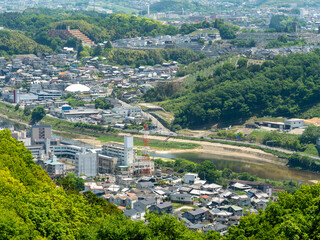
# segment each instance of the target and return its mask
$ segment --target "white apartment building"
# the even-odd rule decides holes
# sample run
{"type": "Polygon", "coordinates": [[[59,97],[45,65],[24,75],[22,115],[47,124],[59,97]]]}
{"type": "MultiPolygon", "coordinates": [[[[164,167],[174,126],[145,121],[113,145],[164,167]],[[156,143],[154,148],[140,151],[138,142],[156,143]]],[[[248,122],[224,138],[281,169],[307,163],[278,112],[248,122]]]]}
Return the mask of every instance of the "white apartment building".
{"type": "Polygon", "coordinates": [[[118,115],[123,116],[121,117],[133,116],[133,117],[137,115],[141,115],[142,113],[142,111],[140,107],[138,106],[132,106],[128,107],[116,107],[111,110],[118,115]]]}
{"type": "Polygon", "coordinates": [[[75,172],[78,177],[81,175],[92,177],[96,176],[98,172],[98,160],[97,153],[89,152],[82,151],[81,153],[76,153],[75,158],[75,172]]]}

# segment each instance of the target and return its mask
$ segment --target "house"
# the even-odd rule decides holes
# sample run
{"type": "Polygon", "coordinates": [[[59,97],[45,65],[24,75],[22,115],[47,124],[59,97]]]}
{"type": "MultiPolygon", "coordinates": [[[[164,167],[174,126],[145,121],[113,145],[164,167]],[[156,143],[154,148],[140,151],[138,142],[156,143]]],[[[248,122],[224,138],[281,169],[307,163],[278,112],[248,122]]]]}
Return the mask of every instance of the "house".
{"type": "Polygon", "coordinates": [[[217,191],[223,188],[222,187],[222,186],[217,184],[211,183],[213,184],[206,184],[202,186],[202,190],[211,191],[217,191]]]}
{"type": "Polygon", "coordinates": [[[182,216],[183,217],[187,219],[192,223],[195,224],[201,222],[203,222],[205,220],[206,212],[208,212],[208,209],[204,208],[200,208],[186,212],[183,213],[182,216]]]}
{"type": "Polygon", "coordinates": [[[225,205],[227,206],[223,206],[219,207],[219,209],[224,210],[230,212],[234,215],[241,216],[243,216],[243,209],[240,207],[233,205],[225,205]]]}
{"type": "Polygon", "coordinates": [[[134,209],[139,209],[137,208],[144,209],[149,209],[151,206],[156,205],[156,200],[155,200],[151,198],[147,198],[147,199],[140,200],[134,203],[134,209]]]}
{"type": "Polygon", "coordinates": [[[267,206],[267,203],[270,202],[266,199],[254,199],[252,202],[256,209],[260,209],[265,210],[267,206]]]}
{"type": "Polygon", "coordinates": [[[226,231],[227,231],[228,227],[227,225],[219,223],[217,223],[213,226],[213,230],[217,232],[222,233],[226,231]]]}
{"type": "Polygon", "coordinates": [[[179,192],[182,193],[189,193],[192,189],[193,188],[182,186],[184,187],[179,188],[179,192]]]}
{"type": "Polygon", "coordinates": [[[154,187],[154,183],[150,182],[141,182],[137,183],[136,187],[139,189],[152,189],[154,187]]]}
{"type": "Polygon", "coordinates": [[[118,206],[127,207],[133,208],[135,203],[138,201],[138,197],[134,194],[130,193],[126,194],[120,194],[116,195],[108,194],[103,195],[103,198],[109,202],[114,204],[118,206]]]}
{"type": "Polygon", "coordinates": [[[193,196],[189,194],[185,194],[175,193],[176,194],[171,194],[170,197],[171,202],[176,203],[189,204],[193,204],[194,197],[193,196]]]}
{"type": "Polygon", "coordinates": [[[198,175],[193,173],[188,173],[184,175],[184,183],[187,184],[194,184],[198,177],[198,175]]]}
{"type": "Polygon", "coordinates": [[[215,207],[218,206],[229,204],[229,201],[226,199],[222,197],[215,197],[213,198],[212,198],[210,203],[207,204],[207,206],[215,207]]]}
{"type": "Polygon", "coordinates": [[[251,205],[251,201],[249,197],[246,195],[236,195],[231,197],[231,202],[232,200],[233,204],[235,204],[241,207],[249,207],[251,205]]]}
{"type": "Polygon", "coordinates": [[[125,209],[124,212],[124,216],[127,216],[131,218],[131,220],[135,221],[142,220],[144,219],[145,211],[146,210],[138,209],[125,209]]]}
{"type": "Polygon", "coordinates": [[[199,201],[202,207],[203,206],[208,206],[206,205],[210,203],[212,198],[210,196],[206,195],[201,195],[199,199],[199,201]]]}
{"type": "Polygon", "coordinates": [[[253,188],[263,191],[264,193],[268,193],[273,187],[271,184],[256,182],[251,181],[237,180],[232,180],[231,179],[230,184],[239,183],[244,184],[253,188]]]}
{"type": "Polygon", "coordinates": [[[96,182],[85,182],[84,185],[84,192],[86,191],[90,191],[96,195],[99,196],[101,196],[106,193],[105,192],[103,186],[99,185],[98,186],[96,182]]]}
{"type": "Polygon", "coordinates": [[[172,203],[168,202],[165,202],[160,204],[154,205],[153,205],[149,208],[150,212],[155,212],[160,214],[163,213],[171,214],[173,209],[173,207],[172,203]]]}
{"type": "Polygon", "coordinates": [[[285,120],[284,123],[285,124],[290,126],[290,129],[299,128],[303,127],[304,125],[304,120],[300,119],[287,119],[289,120],[285,120]]]}
{"type": "Polygon", "coordinates": [[[231,216],[228,221],[228,224],[229,226],[238,225],[241,217],[236,215],[232,216],[231,216]]]}
{"type": "Polygon", "coordinates": [[[229,217],[230,217],[234,214],[230,212],[228,212],[223,210],[223,211],[218,212],[214,213],[214,214],[216,221],[223,224],[228,222],[229,217]]]}
{"type": "Polygon", "coordinates": [[[228,199],[232,197],[234,194],[233,192],[229,190],[225,190],[224,192],[220,193],[220,197],[223,197],[228,199]]]}
{"type": "Polygon", "coordinates": [[[190,226],[188,226],[189,229],[194,231],[203,232],[203,231],[205,227],[205,225],[203,224],[194,224],[190,226]]]}
{"type": "Polygon", "coordinates": [[[156,182],[156,179],[154,177],[146,176],[141,177],[138,181],[139,182],[154,182],[152,183],[156,182]]]}
{"type": "Polygon", "coordinates": [[[236,191],[243,191],[251,189],[251,187],[245,184],[244,184],[237,182],[235,183],[234,183],[230,185],[230,189],[236,191]]]}
{"type": "Polygon", "coordinates": [[[255,198],[268,198],[269,196],[268,194],[256,189],[251,189],[247,191],[246,190],[246,195],[250,198],[254,197],[255,198]]]}

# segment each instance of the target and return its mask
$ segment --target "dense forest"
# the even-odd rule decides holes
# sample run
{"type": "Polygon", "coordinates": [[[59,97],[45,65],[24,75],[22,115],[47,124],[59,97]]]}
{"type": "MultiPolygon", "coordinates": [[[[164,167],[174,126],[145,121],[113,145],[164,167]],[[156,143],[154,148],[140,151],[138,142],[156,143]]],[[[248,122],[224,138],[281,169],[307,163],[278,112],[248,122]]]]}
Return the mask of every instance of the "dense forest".
{"type": "Polygon", "coordinates": [[[298,28],[299,28],[302,26],[306,26],[306,22],[303,20],[296,17],[294,17],[286,15],[273,15],[270,21],[269,27],[271,31],[284,32],[294,32],[293,22],[294,23],[296,23],[298,28]]]}
{"type": "Polygon", "coordinates": [[[131,15],[119,14],[114,14],[106,17],[95,14],[91,14],[86,12],[74,12],[59,10],[61,11],[53,11],[57,14],[53,16],[52,10],[47,11],[49,15],[46,14],[47,9],[41,9],[37,11],[26,10],[26,11],[22,13],[12,12],[0,14],[0,25],[8,29],[21,31],[25,33],[25,35],[31,38],[40,44],[46,45],[54,50],[55,50],[65,45],[66,41],[59,38],[53,38],[48,36],[47,31],[50,29],[64,29],[68,25],[72,28],[77,28],[88,36],[95,42],[102,42],[108,40],[114,40],[122,38],[127,38],[139,36],[174,35],[178,33],[178,29],[170,25],[165,25],[158,21],[147,18],[136,17],[131,15]]]}
{"type": "Polygon", "coordinates": [[[43,45],[41,45],[37,43],[31,39],[20,33],[15,31],[4,30],[0,30],[0,56],[3,56],[17,54],[28,54],[33,53],[35,54],[39,52],[51,52],[51,49],[43,45]]]}
{"type": "Polygon", "coordinates": [[[320,86],[320,50],[318,49],[313,52],[305,54],[292,54],[288,56],[278,56],[272,61],[266,61],[261,65],[247,65],[247,59],[240,58],[236,66],[228,62],[217,66],[208,77],[199,75],[195,77],[195,81],[188,83],[170,96],[164,95],[162,97],[163,91],[157,90],[163,86],[160,86],[146,93],[145,98],[149,101],[170,100],[163,103],[163,107],[175,113],[175,117],[174,124],[178,124],[184,127],[192,127],[201,126],[208,123],[216,124],[220,122],[231,123],[238,120],[244,120],[253,116],[262,116],[269,115],[276,116],[293,117],[307,110],[319,102],[320,86]]]}
{"type": "MultiPolygon", "coordinates": [[[[158,21],[147,18],[138,17],[130,15],[120,14],[116,14],[106,15],[93,12],[79,11],[61,10],[43,9],[28,9],[22,13],[14,12],[6,12],[0,14],[0,25],[7,29],[19,31],[20,34],[25,35],[33,40],[37,43],[48,47],[55,51],[60,49],[65,46],[72,47],[78,47],[80,43],[72,39],[64,40],[58,37],[48,37],[48,30],[53,29],[66,29],[67,25],[72,29],[78,29],[86,35],[92,40],[97,43],[108,41],[113,41],[119,39],[141,36],[171,35],[182,34],[188,34],[200,28],[214,27],[218,29],[223,39],[234,39],[237,31],[239,27],[227,24],[222,20],[217,20],[211,23],[205,21],[200,23],[183,25],[180,29],[170,25],[165,25],[158,21]]],[[[21,49],[18,53],[22,53],[21,49]]],[[[26,41],[28,44],[30,41],[26,41]]],[[[32,42],[30,45],[34,45],[32,42]]]]}

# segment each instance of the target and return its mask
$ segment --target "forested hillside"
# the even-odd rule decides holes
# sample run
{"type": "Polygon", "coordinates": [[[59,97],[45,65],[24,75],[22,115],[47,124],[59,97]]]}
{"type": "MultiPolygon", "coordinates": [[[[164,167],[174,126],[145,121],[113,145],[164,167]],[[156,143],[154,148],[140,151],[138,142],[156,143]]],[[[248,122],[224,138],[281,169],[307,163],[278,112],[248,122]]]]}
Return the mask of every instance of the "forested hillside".
{"type": "Polygon", "coordinates": [[[102,42],[107,40],[111,40],[134,37],[138,36],[173,35],[178,33],[178,28],[169,25],[165,25],[158,21],[147,18],[136,17],[131,15],[119,14],[115,14],[105,17],[98,14],[92,14],[85,12],[58,11],[48,10],[48,15],[46,15],[46,9],[42,9],[35,11],[27,10],[23,13],[12,12],[0,14],[0,25],[8,29],[21,31],[40,44],[46,45],[54,50],[58,49],[66,44],[66,41],[59,38],[53,38],[48,36],[47,31],[50,29],[64,29],[68,24],[73,28],[77,28],[81,30],[95,42],[102,42]]]}
{"type": "Polygon", "coordinates": [[[0,30],[0,56],[18,54],[28,54],[32,53],[36,54],[38,52],[49,52],[52,50],[51,49],[45,46],[39,44],[22,34],[16,31],[0,30]]]}
{"type": "Polygon", "coordinates": [[[67,191],[57,187],[43,170],[33,162],[31,152],[25,148],[23,144],[11,138],[9,130],[0,131],[0,213],[0,239],[4,240],[9,239],[102,239],[185,239],[218,239],[219,233],[211,232],[205,235],[190,231],[185,227],[183,223],[178,221],[175,217],[168,215],[161,216],[151,215],[147,216],[148,224],[146,225],[141,221],[132,221],[123,215],[121,211],[115,206],[89,192],[82,195],[71,189],[72,184],[64,183],[67,191]]]}
{"type": "Polygon", "coordinates": [[[230,228],[229,233],[225,238],[229,240],[246,239],[266,239],[270,240],[275,239],[286,239],[290,240],[297,239],[318,239],[320,234],[319,223],[320,218],[319,214],[320,210],[319,205],[320,197],[320,185],[319,184],[312,186],[305,185],[293,195],[285,193],[282,193],[279,198],[277,203],[271,204],[266,210],[258,215],[253,214],[241,219],[239,227],[230,228]]]}
{"type": "Polygon", "coordinates": [[[166,61],[177,61],[181,64],[188,64],[197,61],[206,57],[204,54],[197,54],[191,50],[185,49],[161,49],[141,51],[137,50],[113,49],[109,51],[105,51],[102,55],[106,57],[110,62],[115,63],[121,65],[134,65],[138,67],[142,65],[148,65],[152,66],[156,64],[161,64],[166,61]]]}
{"type": "MultiPolygon", "coordinates": [[[[199,74],[193,82],[184,86],[184,88],[171,96],[167,96],[162,100],[170,98],[163,105],[166,109],[175,113],[175,117],[174,124],[178,124],[184,127],[194,127],[204,125],[202,124],[225,122],[230,123],[241,119],[244,120],[253,116],[261,116],[270,115],[275,116],[294,117],[301,113],[306,111],[314,105],[320,102],[320,50],[318,49],[313,52],[306,54],[292,54],[288,56],[278,56],[272,61],[266,61],[261,65],[251,65],[247,66],[247,60],[242,58],[238,62],[237,66],[230,63],[225,63],[216,67],[208,77],[199,74]]],[[[146,93],[145,98],[149,101],[159,101],[161,92],[157,88],[146,93]]]]}

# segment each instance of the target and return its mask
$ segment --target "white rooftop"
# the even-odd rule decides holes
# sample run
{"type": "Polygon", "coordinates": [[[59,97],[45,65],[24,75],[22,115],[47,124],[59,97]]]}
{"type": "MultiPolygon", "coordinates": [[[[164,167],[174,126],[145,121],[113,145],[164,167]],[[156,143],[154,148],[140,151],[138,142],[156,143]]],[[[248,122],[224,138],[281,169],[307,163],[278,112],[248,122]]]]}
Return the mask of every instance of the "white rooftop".
{"type": "Polygon", "coordinates": [[[74,93],[77,92],[89,92],[90,90],[90,88],[84,85],[80,84],[73,84],[69,86],[65,89],[65,91],[74,93]]]}

